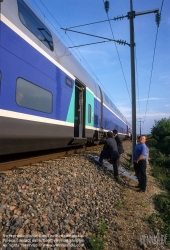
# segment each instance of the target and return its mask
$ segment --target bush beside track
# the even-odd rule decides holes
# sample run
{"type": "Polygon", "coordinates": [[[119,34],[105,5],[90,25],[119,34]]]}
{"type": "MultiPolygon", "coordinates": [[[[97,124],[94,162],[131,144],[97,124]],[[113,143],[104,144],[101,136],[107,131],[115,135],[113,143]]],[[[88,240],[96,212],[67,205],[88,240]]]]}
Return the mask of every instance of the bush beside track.
{"type": "Polygon", "coordinates": [[[167,243],[170,247],[170,119],[163,118],[159,121],[155,121],[155,123],[151,131],[151,135],[147,136],[148,140],[147,141],[149,148],[150,156],[149,154],[150,159],[152,174],[155,178],[157,180],[158,184],[163,191],[163,193],[154,195],[153,199],[154,201],[155,207],[159,214],[152,214],[148,219],[152,226],[154,230],[159,230],[163,235],[167,234],[167,243]]]}

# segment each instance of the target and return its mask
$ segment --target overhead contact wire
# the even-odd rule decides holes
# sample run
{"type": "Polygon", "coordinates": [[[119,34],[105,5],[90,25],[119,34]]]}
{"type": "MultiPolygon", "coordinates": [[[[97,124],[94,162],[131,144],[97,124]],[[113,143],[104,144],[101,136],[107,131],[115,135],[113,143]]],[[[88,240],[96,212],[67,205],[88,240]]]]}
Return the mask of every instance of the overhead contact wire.
{"type": "MultiPolygon", "coordinates": [[[[82,59],[78,56],[78,55],[74,50],[74,54],[78,57],[81,62],[84,62],[82,61],[83,58],[85,65],[86,63],[86,67],[88,67],[88,68],[95,77],[97,79],[98,79],[94,72],[89,65],[83,56],[77,48],[76,49],[78,53],[79,53],[82,58],[82,59]]],[[[52,17],[59,26],[61,29],[61,26],[57,20],[56,19],[51,13],[41,0],[40,1],[44,7],[52,17]]],[[[68,38],[74,46],[76,45],[74,43],[68,35],[67,33],[64,33],[65,36],[66,34],[68,38]]],[[[68,42],[62,37],[65,37],[60,35],[67,45],[69,46],[68,42]]],[[[51,22],[50,22],[51,24],[59,34],[60,34],[51,22]]],[[[34,0],[33,0],[36,5],[37,5],[34,0]]],[[[43,13],[42,10],[41,12],[43,13]]]]}
{"type": "MultiPolygon", "coordinates": [[[[126,86],[127,90],[130,100],[131,100],[130,94],[129,91],[127,84],[126,78],[124,72],[122,64],[118,50],[116,43],[117,42],[114,42],[118,57],[122,72],[123,76],[126,86]]],[[[110,20],[108,13],[106,13],[108,18],[109,24],[111,31],[113,39],[114,39],[113,29],[112,28],[110,20]]],[[[103,4],[104,2],[104,0],[103,0],[103,4]]]]}
{"type": "MultiPolygon", "coordinates": [[[[95,77],[96,79],[105,90],[108,94],[110,97],[110,95],[103,84],[101,82],[98,78],[95,73],[89,65],[83,56],[77,48],[75,48],[80,55],[84,61],[84,62],[88,68],[95,77]]],[[[68,42],[62,37],[65,37],[60,35],[60,34],[55,27],[45,15],[41,9],[39,7],[35,1],[33,0],[33,1],[37,7],[41,12],[43,15],[53,27],[57,32],[60,36],[62,40],[63,39],[68,46],[69,46],[68,42]]],[[[61,26],[54,16],[51,13],[41,0],[40,1],[41,3],[47,11],[52,17],[59,26],[61,29],[61,26]]],[[[69,39],[74,46],[75,47],[74,43],[73,42],[66,32],[65,31],[64,35],[66,34],[69,39]]],[[[81,62],[83,62],[80,57],[79,57],[75,51],[74,52],[81,62]]],[[[117,107],[116,108],[119,110],[117,107]]],[[[121,113],[120,110],[119,112],[121,113]]],[[[124,117],[123,114],[122,116],[124,117]]]]}
{"type": "MultiPolygon", "coordinates": [[[[83,56],[77,48],[75,48],[78,52],[84,61],[86,65],[91,72],[95,77],[96,79],[105,90],[109,95],[110,97],[110,95],[103,84],[101,82],[98,78],[95,73],[89,65],[83,56]]],[[[51,13],[41,0],[40,1],[44,7],[52,17],[59,26],[61,29],[61,26],[54,16],[51,13]]],[[[70,37],[69,37],[67,33],[63,33],[66,34],[69,39],[74,46],[75,46],[73,42],[70,37]]],[[[33,0],[36,5],[40,10],[43,15],[45,14],[42,11],[37,5],[34,0],[33,0]]],[[[48,20],[58,33],[60,34],[54,26],[49,20],[48,18],[48,20]]],[[[76,54],[80,61],[82,61],[83,62],[79,56],[78,57],[77,53],[75,53],[75,51],[73,52],[76,54]]],[[[62,38],[68,45],[69,46],[68,42],[65,41],[65,39],[63,39],[63,36],[62,38]]]]}
{"type": "MultiPolygon", "coordinates": [[[[154,62],[156,51],[156,47],[158,34],[158,30],[159,26],[158,25],[157,29],[155,41],[154,50],[153,58],[151,70],[151,73],[149,87],[148,94],[146,107],[144,119],[144,123],[145,122],[146,116],[148,105],[148,103],[150,91],[152,81],[153,69],[154,62]]],[[[162,12],[164,0],[162,0],[161,8],[160,13],[161,15],[162,12]]]]}

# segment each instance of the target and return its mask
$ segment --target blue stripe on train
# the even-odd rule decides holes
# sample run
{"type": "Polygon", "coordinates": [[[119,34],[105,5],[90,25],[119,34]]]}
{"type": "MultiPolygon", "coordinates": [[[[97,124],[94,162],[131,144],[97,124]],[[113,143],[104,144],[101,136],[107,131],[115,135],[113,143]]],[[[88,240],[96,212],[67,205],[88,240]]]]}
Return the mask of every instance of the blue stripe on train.
{"type": "MultiPolygon", "coordinates": [[[[103,122],[102,127],[106,130],[112,130],[116,128],[115,126],[119,126],[119,129],[117,128],[119,131],[119,132],[126,133],[127,125],[123,122],[114,114],[104,106],[103,107],[103,122]],[[120,131],[120,128],[124,130],[122,131],[120,131]]],[[[95,98],[94,109],[94,115],[95,113],[94,121],[94,125],[96,128],[100,128],[100,124],[101,116],[100,118],[101,103],[96,99],[95,98]]]]}
{"type": "Polygon", "coordinates": [[[104,106],[103,107],[103,123],[104,129],[108,130],[112,130],[115,129],[115,125],[118,126],[117,129],[119,132],[126,133],[126,131],[127,125],[122,121],[115,115],[109,110],[104,106]]]}

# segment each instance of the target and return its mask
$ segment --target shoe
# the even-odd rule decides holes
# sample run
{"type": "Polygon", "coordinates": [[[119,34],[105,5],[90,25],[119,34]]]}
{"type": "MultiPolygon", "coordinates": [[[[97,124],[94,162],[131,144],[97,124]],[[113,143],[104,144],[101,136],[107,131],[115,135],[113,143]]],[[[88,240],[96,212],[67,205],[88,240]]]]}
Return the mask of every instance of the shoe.
{"type": "Polygon", "coordinates": [[[143,190],[139,189],[141,190],[136,191],[140,193],[145,192],[145,190],[143,190]]]}
{"type": "Polygon", "coordinates": [[[113,178],[116,179],[114,180],[119,181],[118,177],[117,176],[113,178]]]}

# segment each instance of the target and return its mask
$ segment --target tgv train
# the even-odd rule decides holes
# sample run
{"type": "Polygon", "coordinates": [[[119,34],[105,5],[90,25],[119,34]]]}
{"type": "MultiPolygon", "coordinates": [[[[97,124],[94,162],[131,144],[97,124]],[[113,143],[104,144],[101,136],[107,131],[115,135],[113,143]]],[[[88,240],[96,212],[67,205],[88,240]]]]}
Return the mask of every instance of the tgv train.
{"type": "Polygon", "coordinates": [[[15,153],[66,147],[72,145],[81,144],[91,140],[99,141],[104,135],[109,130],[117,129],[120,135],[124,136],[128,133],[129,127],[126,120],[106,94],[81,65],[54,33],[37,15],[25,0],[0,0],[0,155],[5,155],[15,153]]]}

